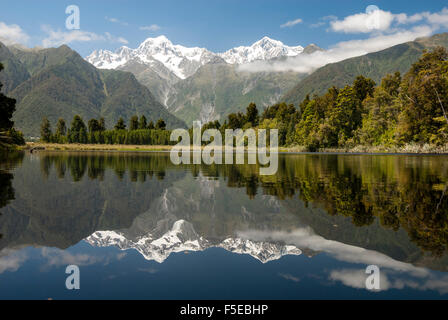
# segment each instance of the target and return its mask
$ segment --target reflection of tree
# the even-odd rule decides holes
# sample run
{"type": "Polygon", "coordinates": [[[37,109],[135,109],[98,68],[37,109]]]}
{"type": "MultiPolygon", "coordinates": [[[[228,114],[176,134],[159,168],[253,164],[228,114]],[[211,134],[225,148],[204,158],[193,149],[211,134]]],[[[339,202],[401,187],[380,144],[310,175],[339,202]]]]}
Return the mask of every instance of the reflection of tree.
{"type": "Polygon", "coordinates": [[[446,183],[448,179],[446,162],[444,158],[433,158],[429,160],[424,158],[388,157],[338,157],[333,159],[331,164],[328,158],[317,159],[311,163],[303,163],[304,168],[295,173],[301,182],[299,190],[302,199],[323,207],[329,214],[351,217],[353,224],[359,226],[370,225],[374,220],[374,216],[378,217],[381,225],[397,231],[400,227],[407,231],[409,238],[423,250],[439,256],[446,251],[448,244],[448,200],[444,193],[446,183]]]}
{"type": "Polygon", "coordinates": [[[446,251],[448,246],[448,195],[446,194],[448,182],[448,163],[445,157],[351,156],[321,155],[292,155],[285,157],[280,157],[278,171],[275,176],[259,176],[259,165],[172,165],[168,153],[155,156],[135,153],[113,154],[78,153],[80,154],[52,154],[42,155],[41,166],[43,174],[49,176],[53,166],[57,176],[61,178],[69,171],[73,181],[80,181],[87,174],[88,178],[102,180],[108,168],[121,180],[127,175],[132,183],[142,183],[154,177],[159,180],[165,179],[166,172],[170,170],[188,170],[195,178],[200,175],[212,178],[222,177],[230,188],[245,188],[247,196],[252,199],[260,192],[282,199],[293,198],[296,194],[307,205],[311,204],[324,209],[328,214],[349,217],[355,226],[370,226],[377,217],[382,226],[396,231],[402,228],[407,232],[411,240],[424,250],[439,255],[446,251]]]}
{"type": "MultiPolygon", "coordinates": [[[[7,171],[16,164],[21,162],[23,158],[23,153],[14,152],[12,153],[4,153],[0,155],[0,208],[6,206],[10,201],[14,199],[15,195],[14,189],[12,185],[13,175],[7,171]]],[[[2,234],[0,234],[0,239],[2,238],[2,234]]]]}

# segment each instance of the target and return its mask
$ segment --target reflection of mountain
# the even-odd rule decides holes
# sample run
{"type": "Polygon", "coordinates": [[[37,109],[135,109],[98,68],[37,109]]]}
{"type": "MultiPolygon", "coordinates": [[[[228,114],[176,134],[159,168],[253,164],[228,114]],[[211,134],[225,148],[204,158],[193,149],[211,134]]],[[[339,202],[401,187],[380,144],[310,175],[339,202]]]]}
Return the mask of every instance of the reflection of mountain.
{"type": "MultiPolygon", "coordinates": [[[[126,173],[118,167],[124,164],[127,158],[114,158],[118,161],[112,165],[116,172],[104,169],[109,165],[107,157],[101,157],[101,161],[87,171],[87,156],[63,158],[54,164],[53,170],[49,165],[48,158],[37,156],[31,156],[25,158],[21,167],[14,172],[13,186],[16,191],[15,200],[3,209],[0,218],[0,233],[4,234],[0,242],[0,248],[22,245],[54,246],[61,248],[66,248],[75,244],[99,229],[117,229],[130,226],[135,217],[145,211],[153,200],[158,198],[173,178],[162,180],[152,177],[154,173],[147,172],[147,180],[137,183],[132,182],[133,177],[119,178],[126,173]]],[[[157,164],[147,162],[148,169],[157,164]]],[[[171,172],[172,175],[182,175],[182,172],[171,172]]]]}
{"type": "Polygon", "coordinates": [[[298,255],[302,252],[294,246],[277,244],[266,242],[255,242],[247,239],[235,238],[228,238],[219,243],[213,243],[198,235],[195,231],[192,224],[183,220],[177,220],[169,231],[163,234],[160,238],[156,238],[151,234],[129,240],[123,232],[109,231],[97,231],[85,240],[92,245],[99,246],[116,246],[123,250],[130,249],[135,249],[140,253],[148,260],[154,260],[161,263],[172,253],[186,251],[202,251],[211,247],[219,247],[238,254],[248,254],[264,263],[281,258],[284,255],[298,255]]]}
{"type": "Polygon", "coordinates": [[[14,171],[13,185],[16,199],[4,208],[0,217],[0,232],[5,236],[0,241],[0,248],[8,248],[24,245],[51,246],[66,248],[92,235],[88,240],[99,245],[113,244],[125,248],[136,248],[147,257],[160,261],[173,252],[220,246],[235,252],[249,253],[264,262],[277,256],[291,244],[310,255],[325,249],[321,247],[288,240],[288,236],[298,230],[311,230],[317,240],[325,239],[325,244],[333,242],[377,252],[399,261],[446,271],[448,264],[445,252],[448,197],[444,196],[445,192],[447,163],[445,157],[298,155],[280,156],[277,176],[259,176],[256,165],[237,165],[207,166],[203,165],[175,166],[169,162],[169,154],[154,154],[134,153],[118,154],[78,153],[42,154],[25,158],[22,166],[14,171]],[[443,254],[434,257],[424,253],[422,249],[430,252],[434,249],[443,254]],[[102,230],[114,230],[109,232],[95,233],[102,230]]]}

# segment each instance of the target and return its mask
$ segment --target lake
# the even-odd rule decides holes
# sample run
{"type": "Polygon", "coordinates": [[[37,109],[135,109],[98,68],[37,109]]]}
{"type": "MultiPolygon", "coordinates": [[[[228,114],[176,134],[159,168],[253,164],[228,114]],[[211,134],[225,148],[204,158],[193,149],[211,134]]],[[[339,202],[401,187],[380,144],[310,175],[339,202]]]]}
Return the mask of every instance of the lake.
{"type": "Polygon", "coordinates": [[[105,152],[40,152],[32,154],[19,153],[2,156],[0,168],[0,299],[331,299],[444,299],[448,297],[448,259],[446,254],[448,242],[448,156],[305,154],[280,154],[277,175],[259,176],[259,165],[173,165],[168,153],[105,152]],[[78,265],[80,274],[80,290],[68,290],[65,285],[68,265],[78,265]],[[380,273],[380,290],[367,290],[366,284],[368,265],[378,266],[380,273]]]}

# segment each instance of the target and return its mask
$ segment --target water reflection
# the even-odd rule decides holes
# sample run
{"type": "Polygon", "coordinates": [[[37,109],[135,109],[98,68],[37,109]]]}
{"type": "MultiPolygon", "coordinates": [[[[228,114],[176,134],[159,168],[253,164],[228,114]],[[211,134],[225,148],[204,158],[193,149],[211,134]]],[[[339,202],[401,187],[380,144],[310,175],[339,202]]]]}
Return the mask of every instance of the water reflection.
{"type": "MultiPolygon", "coordinates": [[[[83,240],[97,248],[117,247],[122,250],[135,249],[147,260],[163,263],[173,253],[202,251],[215,247],[235,253],[246,254],[264,263],[285,257],[301,255],[310,257],[327,255],[333,259],[351,265],[328,270],[327,279],[355,288],[363,285],[359,265],[376,264],[386,269],[383,288],[416,287],[444,291],[448,286],[448,278],[437,276],[431,270],[448,271],[447,249],[448,177],[447,156],[283,155],[279,157],[279,170],[275,176],[261,176],[257,165],[172,165],[168,153],[85,153],[44,153],[19,159],[23,162],[4,177],[9,183],[2,183],[2,198],[11,200],[11,189],[15,189],[15,200],[6,205],[0,218],[0,233],[4,234],[0,242],[1,256],[14,256],[13,250],[27,246],[69,248],[83,240]]],[[[295,282],[296,276],[281,272],[283,278],[295,282]]]]}
{"type": "Polygon", "coordinates": [[[111,169],[121,182],[127,172],[129,181],[142,183],[154,177],[163,181],[166,171],[190,171],[193,177],[203,176],[212,179],[223,178],[228,188],[245,188],[248,199],[254,199],[260,187],[263,194],[275,196],[278,200],[291,199],[296,195],[306,204],[324,209],[328,214],[349,217],[355,226],[369,226],[378,218],[382,226],[396,231],[402,228],[408,233],[410,239],[423,250],[438,256],[443,255],[447,248],[448,238],[447,226],[448,198],[446,194],[448,183],[448,164],[447,157],[379,156],[297,155],[280,157],[279,170],[275,176],[259,176],[258,165],[200,165],[176,166],[170,163],[168,153],[150,157],[143,154],[113,154],[102,156],[88,154],[66,155],[55,154],[43,156],[41,160],[42,173],[47,177],[52,166],[59,178],[63,178],[67,169],[74,181],[80,181],[86,173],[89,178],[103,181],[105,169],[111,169]]]}
{"type": "MultiPolygon", "coordinates": [[[[22,162],[24,154],[20,152],[2,152],[0,155],[0,209],[5,206],[13,200],[15,195],[14,189],[12,186],[13,175],[8,171],[22,162]]],[[[0,239],[2,238],[2,234],[0,232],[0,239]]],[[[0,216],[2,214],[0,210],[0,216]]]]}

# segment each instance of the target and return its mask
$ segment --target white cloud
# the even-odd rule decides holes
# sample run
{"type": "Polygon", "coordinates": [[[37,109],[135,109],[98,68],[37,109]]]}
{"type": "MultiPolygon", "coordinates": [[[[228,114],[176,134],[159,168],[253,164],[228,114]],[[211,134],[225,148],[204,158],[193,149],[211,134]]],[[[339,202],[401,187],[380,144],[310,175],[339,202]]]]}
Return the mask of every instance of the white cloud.
{"type": "Polygon", "coordinates": [[[102,41],[115,42],[125,44],[129,43],[125,38],[121,37],[116,37],[107,32],[103,35],[92,32],[80,30],[64,31],[51,29],[49,26],[43,26],[42,29],[46,34],[47,32],[47,37],[42,41],[42,45],[45,47],[59,46],[63,44],[68,44],[74,42],[79,42],[102,41]]]}
{"type": "Polygon", "coordinates": [[[425,25],[415,27],[410,30],[400,30],[390,34],[382,34],[373,36],[367,39],[346,41],[338,43],[333,47],[325,51],[319,51],[309,54],[303,54],[280,61],[258,61],[248,64],[239,66],[238,70],[252,72],[278,72],[293,71],[303,73],[310,73],[316,69],[328,64],[338,62],[350,58],[367,54],[367,53],[379,51],[404,42],[412,41],[419,37],[429,36],[433,33],[434,28],[425,25]]]}
{"type": "Polygon", "coordinates": [[[291,21],[289,21],[285,23],[280,26],[282,28],[295,26],[296,25],[303,22],[303,20],[299,18],[291,21]]]}
{"type": "Polygon", "coordinates": [[[438,13],[423,13],[422,15],[428,22],[429,23],[436,26],[447,27],[448,27],[448,8],[444,8],[443,10],[438,13]]]}
{"type": "Polygon", "coordinates": [[[395,18],[395,14],[381,10],[376,10],[369,13],[361,13],[345,17],[343,20],[335,20],[330,22],[331,30],[336,32],[353,33],[369,33],[373,31],[385,31],[389,29],[391,25],[395,18]]]}
{"type": "Polygon", "coordinates": [[[105,19],[110,22],[115,23],[116,23],[120,24],[124,26],[128,26],[128,23],[124,21],[122,21],[116,18],[111,17],[107,17],[106,15],[105,19]]]}
{"type": "Polygon", "coordinates": [[[156,24],[151,24],[153,25],[146,26],[142,26],[138,29],[152,32],[160,30],[161,28],[160,26],[156,24]]]}
{"type": "Polygon", "coordinates": [[[330,22],[331,31],[347,33],[361,33],[382,32],[391,31],[394,27],[421,22],[429,24],[435,27],[448,27],[448,9],[444,8],[439,12],[435,13],[423,12],[408,16],[408,15],[404,13],[394,14],[388,11],[384,11],[379,9],[371,11],[368,13],[360,13],[348,16],[341,20],[335,20],[330,22]]]}
{"type": "Polygon", "coordinates": [[[328,15],[330,16],[327,16],[320,18],[318,22],[310,25],[311,28],[317,28],[326,25],[328,22],[329,21],[337,20],[337,17],[332,15],[328,15]]]}
{"type": "Polygon", "coordinates": [[[29,41],[29,37],[21,28],[21,27],[15,24],[8,25],[4,22],[0,22],[0,41],[6,44],[6,45],[17,44],[25,44],[29,41]]]}

